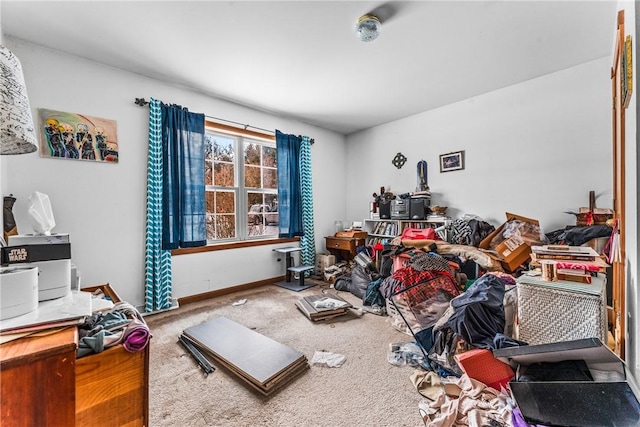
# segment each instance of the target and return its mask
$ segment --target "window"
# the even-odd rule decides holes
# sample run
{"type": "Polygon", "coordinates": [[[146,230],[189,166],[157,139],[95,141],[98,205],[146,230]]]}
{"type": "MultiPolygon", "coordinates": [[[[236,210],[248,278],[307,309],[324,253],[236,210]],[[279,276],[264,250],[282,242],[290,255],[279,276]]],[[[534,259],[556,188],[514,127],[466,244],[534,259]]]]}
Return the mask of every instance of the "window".
{"type": "Polygon", "coordinates": [[[277,172],[275,139],[271,136],[206,122],[205,145],[205,170],[207,229],[207,242],[212,243],[246,240],[252,240],[277,237],[279,229],[278,223],[277,172]]]}

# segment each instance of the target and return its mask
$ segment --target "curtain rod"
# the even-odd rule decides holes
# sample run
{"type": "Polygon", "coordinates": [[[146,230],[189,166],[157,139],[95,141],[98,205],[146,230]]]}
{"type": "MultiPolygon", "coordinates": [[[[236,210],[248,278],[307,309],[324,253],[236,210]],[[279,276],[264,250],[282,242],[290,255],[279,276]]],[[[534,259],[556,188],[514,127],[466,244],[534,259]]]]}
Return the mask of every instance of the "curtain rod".
{"type": "MultiPolygon", "coordinates": [[[[216,117],[205,115],[206,118],[235,124],[241,126],[246,130],[249,128],[257,129],[261,131],[267,132],[275,135],[274,131],[238,122],[216,117]]],[[[142,107],[150,103],[144,99],[146,98],[135,98],[134,103],[142,107]]],[[[310,144],[314,144],[315,140],[310,138],[310,144]]],[[[302,137],[300,134],[298,137],[302,137]]]]}

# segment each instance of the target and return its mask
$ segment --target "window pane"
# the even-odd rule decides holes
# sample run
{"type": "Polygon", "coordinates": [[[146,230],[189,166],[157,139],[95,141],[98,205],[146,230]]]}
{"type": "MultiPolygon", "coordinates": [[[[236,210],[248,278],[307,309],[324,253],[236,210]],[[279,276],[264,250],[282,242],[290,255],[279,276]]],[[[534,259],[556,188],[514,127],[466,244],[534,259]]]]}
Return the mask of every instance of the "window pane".
{"type": "Polygon", "coordinates": [[[205,160],[205,185],[213,185],[212,166],[212,162],[208,160],[205,160]]]}
{"type": "Polygon", "coordinates": [[[252,237],[261,236],[278,236],[278,225],[273,223],[265,224],[250,224],[250,222],[247,226],[247,235],[252,237]]]}
{"type": "Polygon", "coordinates": [[[216,186],[234,187],[235,181],[234,164],[226,163],[215,163],[214,171],[215,170],[214,182],[216,186]]]}
{"type": "Polygon", "coordinates": [[[247,194],[247,204],[248,208],[247,221],[247,236],[270,236],[278,234],[278,224],[279,218],[278,209],[277,194],[267,193],[261,193],[251,192],[247,194]]]}
{"type": "Polygon", "coordinates": [[[261,145],[254,143],[245,143],[244,149],[245,163],[247,165],[260,165],[260,153],[261,145]]]}
{"type": "Polygon", "coordinates": [[[214,143],[213,153],[215,161],[234,162],[235,160],[235,151],[234,147],[235,143],[235,139],[230,137],[220,136],[222,135],[213,135],[214,143]]]}
{"type": "Polygon", "coordinates": [[[206,235],[207,240],[213,240],[216,238],[215,229],[215,215],[207,214],[206,221],[206,227],[207,237],[206,235]]]}
{"type": "Polygon", "coordinates": [[[212,160],[213,147],[214,143],[214,136],[211,134],[205,133],[205,159],[208,160],[212,160]]]}
{"type": "Polygon", "coordinates": [[[257,204],[263,204],[263,194],[261,193],[248,192],[247,195],[247,199],[248,201],[247,206],[250,208],[252,205],[257,204]]]}
{"type": "Polygon", "coordinates": [[[245,166],[245,181],[244,185],[248,188],[261,188],[261,179],[260,172],[261,168],[252,166],[245,166]]]}
{"type": "Polygon", "coordinates": [[[206,203],[206,210],[208,214],[213,214],[215,211],[215,193],[212,191],[206,191],[205,195],[206,203]]]}
{"type": "Polygon", "coordinates": [[[235,230],[235,215],[226,215],[216,215],[216,229],[217,233],[216,237],[219,239],[227,239],[236,237],[235,230]]]}
{"type": "Polygon", "coordinates": [[[206,228],[208,240],[223,239],[227,239],[236,237],[235,211],[235,193],[232,191],[207,191],[205,196],[206,200],[207,218],[206,228]]]}
{"type": "Polygon", "coordinates": [[[274,147],[266,146],[262,146],[263,150],[262,165],[268,167],[276,167],[276,148],[274,147]]]}
{"type": "Polygon", "coordinates": [[[216,192],[216,200],[215,213],[235,213],[235,195],[233,192],[225,191],[224,192],[220,191],[221,192],[216,192]]]}
{"type": "Polygon", "coordinates": [[[270,207],[272,212],[277,212],[278,210],[278,205],[277,194],[274,194],[270,193],[264,195],[265,199],[265,205],[266,203],[270,207]]]}
{"type": "Polygon", "coordinates": [[[268,189],[277,189],[277,171],[274,169],[263,168],[263,188],[268,189]]]}

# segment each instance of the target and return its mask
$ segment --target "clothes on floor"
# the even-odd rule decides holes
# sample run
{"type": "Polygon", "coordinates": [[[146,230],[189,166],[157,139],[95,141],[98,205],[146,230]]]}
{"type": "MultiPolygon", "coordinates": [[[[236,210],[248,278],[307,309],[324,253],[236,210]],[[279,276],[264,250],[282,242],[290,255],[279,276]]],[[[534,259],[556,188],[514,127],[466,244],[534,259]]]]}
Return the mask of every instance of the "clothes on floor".
{"type": "Polygon", "coordinates": [[[426,427],[451,427],[455,426],[484,427],[489,426],[504,427],[512,425],[512,408],[509,403],[507,395],[470,378],[465,374],[459,378],[455,377],[440,378],[434,372],[416,372],[411,377],[411,381],[424,398],[419,403],[419,410],[426,427]]]}

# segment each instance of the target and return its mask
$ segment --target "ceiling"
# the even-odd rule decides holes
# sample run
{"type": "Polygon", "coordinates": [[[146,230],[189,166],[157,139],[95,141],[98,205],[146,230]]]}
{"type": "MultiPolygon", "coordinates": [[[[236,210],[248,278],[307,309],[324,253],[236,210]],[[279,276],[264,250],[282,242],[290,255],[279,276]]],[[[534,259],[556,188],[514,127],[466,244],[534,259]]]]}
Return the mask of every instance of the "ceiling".
{"type": "MultiPolygon", "coordinates": [[[[209,95],[346,134],[429,110],[612,54],[617,1],[585,1],[386,1],[255,1],[34,1],[0,0],[1,27],[5,37],[18,38],[201,92],[209,95]],[[383,22],[380,38],[365,44],[356,38],[354,28],[358,17],[375,9],[383,22]]],[[[154,94],[130,94],[149,97],[154,94]]]]}

